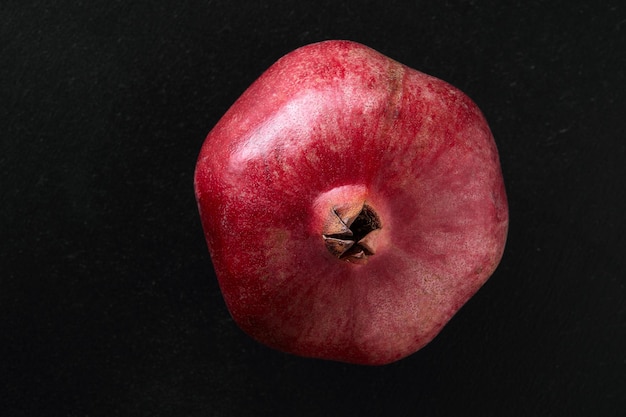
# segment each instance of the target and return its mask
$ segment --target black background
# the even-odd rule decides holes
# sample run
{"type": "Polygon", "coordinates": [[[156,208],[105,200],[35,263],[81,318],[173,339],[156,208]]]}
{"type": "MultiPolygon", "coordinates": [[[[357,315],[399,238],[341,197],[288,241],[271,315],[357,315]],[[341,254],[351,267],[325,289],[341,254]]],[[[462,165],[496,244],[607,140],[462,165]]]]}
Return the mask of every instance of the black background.
{"type": "Polygon", "coordinates": [[[529,1],[524,2],[474,1],[282,1],[58,1],[7,0],[0,5],[0,200],[0,416],[249,416],[253,415],[342,416],[612,416],[626,411],[625,201],[626,117],[626,9],[623,2],[529,1]],[[195,159],[206,134],[245,88],[279,57],[301,45],[330,38],[358,40],[399,61],[456,85],[476,101],[490,122],[500,153],[509,198],[511,222],[506,252],[498,271],[431,344],[405,360],[383,367],[367,367],[293,357],[261,346],[244,335],[230,319],[215,280],[200,225],[192,187],[195,159]]]}

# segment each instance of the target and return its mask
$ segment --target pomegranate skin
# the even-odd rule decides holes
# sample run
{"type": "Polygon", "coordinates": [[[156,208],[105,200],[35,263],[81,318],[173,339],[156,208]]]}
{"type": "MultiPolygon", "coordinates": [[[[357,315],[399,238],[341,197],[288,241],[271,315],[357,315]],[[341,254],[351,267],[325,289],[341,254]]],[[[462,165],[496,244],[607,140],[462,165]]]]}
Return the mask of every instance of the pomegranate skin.
{"type": "Polygon", "coordinates": [[[503,254],[508,226],[508,206],[495,142],[481,111],[465,94],[443,81],[407,67],[363,45],[348,41],[327,41],[302,47],[281,58],[250,86],[209,133],[201,149],[195,172],[195,191],[209,252],[227,306],[237,325],[258,341],[279,350],[299,355],[369,365],[387,364],[408,356],[427,344],[493,273],[503,254]]]}

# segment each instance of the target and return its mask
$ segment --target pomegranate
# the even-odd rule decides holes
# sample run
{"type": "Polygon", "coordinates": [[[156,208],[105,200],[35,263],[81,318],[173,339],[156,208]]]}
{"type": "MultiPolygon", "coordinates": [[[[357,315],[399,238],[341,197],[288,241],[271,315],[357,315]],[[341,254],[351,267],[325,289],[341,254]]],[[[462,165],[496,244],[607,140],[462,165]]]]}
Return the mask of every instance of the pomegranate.
{"type": "Polygon", "coordinates": [[[479,109],[465,94],[443,81],[403,65],[363,45],[348,41],[328,41],[302,47],[281,58],[250,86],[209,133],[198,157],[195,175],[195,192],[212,262],[229,312],[241,328],[256,340],[277,349],[298,355],[369,365],[386,364],[408,356],[427,344],[491,275],[502,257],[508,226],[508,209],[497,149],[489,128],[479,109]]]}

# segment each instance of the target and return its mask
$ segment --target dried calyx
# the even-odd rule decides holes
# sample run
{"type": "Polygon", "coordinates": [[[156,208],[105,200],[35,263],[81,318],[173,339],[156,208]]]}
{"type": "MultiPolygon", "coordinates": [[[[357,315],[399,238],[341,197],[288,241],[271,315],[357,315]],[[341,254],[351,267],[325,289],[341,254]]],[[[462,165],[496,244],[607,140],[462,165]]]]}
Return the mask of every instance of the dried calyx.
{"type": "Polygon", "coordinates": [[[376,250],[376,241],[379,232],[382,227],[379,217],[371,207],[364,203],[362,205],[345,208],[340,208],[334,207],[329,214],[324,228],[323,237],[327,248],[333,255],[339,259],[354,263],[365,263],[369,257],[375,254],[376,250]]]}

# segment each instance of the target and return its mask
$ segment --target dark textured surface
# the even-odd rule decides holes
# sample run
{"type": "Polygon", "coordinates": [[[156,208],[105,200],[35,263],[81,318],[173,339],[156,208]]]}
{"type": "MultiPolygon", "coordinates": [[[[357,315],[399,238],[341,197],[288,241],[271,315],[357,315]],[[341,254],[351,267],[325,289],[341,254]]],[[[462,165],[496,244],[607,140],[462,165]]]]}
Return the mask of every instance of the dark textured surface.
{"type": "Polygon", "coordinates": [[[227,1],[8,1],[0,5],[0,270],[0,416],[151,416],[350,415],[613,416],[626,410],[625,166],[626,150],[626,7],[620,2],[439,2],[370,1],[349,5],[334,1],[287,1],[278,6],[261,2],[227,1]],[[361,42],[408,65],[444,79],[465,91],[483,109],[498,142],[510,203],[511,226],[506,254],[495,275],[430,345],[409,358],[390,366],[373,368],[297,358],[266,349],[241,333],[230,319],[213,275],[194,202],[192,181],[195,159],[206,133],[249,84],[280,56],[305,43],[339,37],[361,42]]]}

